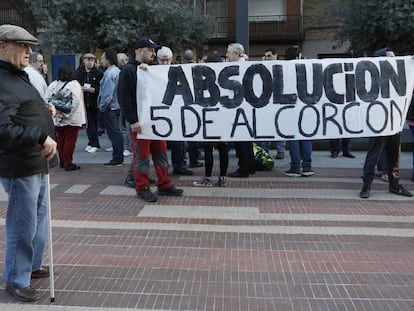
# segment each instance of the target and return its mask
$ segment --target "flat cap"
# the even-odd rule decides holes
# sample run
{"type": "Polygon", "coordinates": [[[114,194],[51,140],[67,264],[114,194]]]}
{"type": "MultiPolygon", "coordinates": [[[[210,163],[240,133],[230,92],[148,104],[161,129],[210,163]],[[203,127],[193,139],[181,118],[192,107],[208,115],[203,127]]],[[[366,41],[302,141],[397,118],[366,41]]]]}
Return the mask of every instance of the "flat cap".
{"type": "Polygon", "coordinates": [[[38,39],[32,35],[26,30],[20,26],[5,24],[0,26],[0,41],[6,42],[27,43],[25,44],[37,45],[39,44],[38,39]]]}
{"type": "Polygon", "coordinates": [[[135,49],[149,47],[147,48],[151,48],[158,49],[162,47],[154,42],[154,41],[147,37],[143,37],[139,39],[138,39],[135,44],[135,49]]]}
{"type": "Polygon", "coordinates": [[[85,55],[84,53],[83,59],[87,58],[90,59],[96,59],[96,56],[94,54],[90,53],[86,53],[85,55]]]}

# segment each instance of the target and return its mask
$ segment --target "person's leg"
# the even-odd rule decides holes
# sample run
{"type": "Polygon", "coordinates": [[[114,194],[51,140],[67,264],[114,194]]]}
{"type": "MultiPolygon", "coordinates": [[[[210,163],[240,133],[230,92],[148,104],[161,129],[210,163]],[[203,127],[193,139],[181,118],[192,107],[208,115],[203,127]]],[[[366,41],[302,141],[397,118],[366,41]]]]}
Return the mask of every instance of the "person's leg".
{"type": "Polygon", "coordinates": [[[63,127],[63,128],[65,139],[65,143],[63,153],[64,151],[64,155],[65,163],[69,164],[64,167],[67,168],[74,165],[73,162],[73,155],[75,150],[76,144],[78,137],[79,127],[69,126],[68,126],[63,127]]]}
{"type": "Polygon", "coordinates": [[[375,168],[376,164],[378,161],[380,154],[384,144],[384,138],[382,137],[370,137],[368,143],[368,150],[367,152],[363,169],[363,175],[362,180],[363,178],[364,185],[371,185],[375,176],[375,168]]]}
{"type": "Polygon", "coordinates": [[[186,163],[184,159],[185,155],[185,145],[183,141],[171,141],[169,142],[171,154],[171,160],[173,168],[174,169],[184,167],[186,163]]]}
{"type": "Polygon", "coordinates": [[[88,145],[92,147],[100,148],[98,130],[98,110],[96,109],[87,109],[87,130],[86,128],[88,139],[88,145]]]}
{"type": "Polygon", "coordinates": [[[163,190],[168,189],[172,187],[171,180],[168,174],[168,166],[167,149],[167,145],[166,141],[160,140],[151,140],[150,143],[150,153],[152,157],[157,178],[157,184],[158,190],[163,190]]]}
{"type": "Polygon", "coordinates": [[[296,140],[292,140],[294,141],[289,141],[289,152],[291,159],[290,165],[291,169],[296,170],[300,170],[301,157],[300,148],[300,141],[296,140]]]}
{"type": "Polygon", "coordinates": [[[205,176],[207,177],[211,177],[212,173],[213,165],[214,161],[213,154],[213,144],[207,143],[204,144],[205,162],[205,176]]]}
{"type": "Polygon", "coordinates": [[[399,167],[401,147],[400,140],[400,133],[393,135],[388,137],[384,147],[384,150],[386,154],[387,162],[387,170],[388,178],[390,186],[394,186],[398,185],[399,181],[399,167]]]}
{"type": "Polygon", "coordinates": [[[302,161],[302,166],[303,170],[310,170],[312,167],[312,161],[311,157],[312,151],[312,141],[308,140],[303,140],[301,141],[300,142],[300,149],[302,161]]]}
{"type": "Polygon", "coordinates": [[[64,161],[64,146],[65,142],[64,135],[64,131],[62,127],[55,127],[56,139],[57,145],[57,149],[60,167],[63,168],[65,168],[66,163],[64,161]]]}
{"type": "Polygon", "coordinates": [[[110,140],[113,148],[112,157],[113,160],[123,162],[124,159],[123,154],[123,139],[122,134],[119,127],[119,122],[120,110],[110,110],[103,113],[103,119],[105,127],[108,137],[110,140]]]}
{"type": "Polygon", "coordinates": [[[330,145],[330,149],[331,157],[334,158],[338,157],[338,156],[340,149],[340,139],[330,139],[329,144],[330,145]]]}
{"type": "Polygon", "coordinates": [[[227,144],[223,143],[217,143],[217,149],[219,153],[220,165],[220,176],[226,176],[228,168],[229,160],[227,144]]]}
{"type": "Polygon", "coordinates": [[[277,151],[276,155],[276,159],[283,159],[285,154],[286,145],[286,141],[276,141],[275,143],[276,147],[276,151],[277,151]]]}
{"type": "Polygon", "coordinates": [[[190,159],[189,167],[201,167],[202,165],[199,161],[199,153],[200,143],[198,142],[189,141],[187,145],[188,145],[189,161],[190,159]]]}
{"type": "Polygon", "coordinates": [[[42,173],[26,177],[14,178],[0,178],[1,182],[5,190],[8,194],[8,204],[6,218],[6,236],[4,277],[7,283],[17,289],[24,288],[30,286],[31,272],[41,266],[41,259],[47,238],[47,204],[45,200],[46,190],[45,186],[46,182],[45,174],[42,173]]]}
{"type": "Polygon", "coordinates": [[[131,133],[131,140],[132,144],[131,145],[133,153],[133,157],[132,161],[133,165],[133,170],[135,185],[135,189],[137,194],[139,195],[143,189],[150,187],[149,177],[150,157],[150,140],[137,139],[135,133],[131,133]]]}

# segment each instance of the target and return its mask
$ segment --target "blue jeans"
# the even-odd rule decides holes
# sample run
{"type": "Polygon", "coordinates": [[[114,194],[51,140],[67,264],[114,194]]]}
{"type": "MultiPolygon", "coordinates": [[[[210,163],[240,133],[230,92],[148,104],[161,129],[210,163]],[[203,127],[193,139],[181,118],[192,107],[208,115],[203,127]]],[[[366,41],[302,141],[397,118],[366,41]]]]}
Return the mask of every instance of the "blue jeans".
{"type": "Polygon", "coordinates": [[[301,165],[301,160],[302,162],[302,168],[305,169],[311,169],[311,160],[312,146],[312,142],[308,140],[296,140],[294,141],[290,141],[289,144],[289,149],[291,160],[291,161],[290,165],[292,169],[300,169],[301,165]]]}
{"type": "Polygon", "coordinates": [[[47,189],[46,176],[43,172],[32,176],[13,178],[0,178],[3,187],[8,194],[8,203],[6,219],[5,267],[4,276],[7,283],[17,288],[24,288],[30,285],[31,272],[40,269],[42,261],[42,256],[48,236],[47,217],[47,189]]]}
{"type": "Polygon", "coordinates": [[[122,162],[124,161],[123,153],[124,149],[123,140],[123,136],[120,129],[120,109],[116,110],[108,110],[102,113],[102,119],[104,123],[107,133],[108,137],[111,142],[113,150],[112,157],[113,160],[118,160],[122,162]]]}

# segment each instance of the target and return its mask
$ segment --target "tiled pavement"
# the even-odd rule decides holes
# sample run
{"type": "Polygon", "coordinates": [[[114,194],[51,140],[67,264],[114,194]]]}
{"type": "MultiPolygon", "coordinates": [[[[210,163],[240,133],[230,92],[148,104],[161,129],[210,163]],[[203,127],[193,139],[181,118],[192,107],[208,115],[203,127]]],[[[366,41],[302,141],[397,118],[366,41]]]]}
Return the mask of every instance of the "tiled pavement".
{"type": "MultiPolygon", "coordinates": [[[[372,197],[368,200],[359,199],[362,152],[355,160],[329,158],[326,152],[314,152],[314,158],[316,175],[309,178],[292,178],[282,177],[287,160],[270,172],[260,172],[248,179],[229,179],[228,188],[195,188],[190,185],[195,178],[173,176],[174,183],[186,191],[183,197],[161,197],[156,204],[143,203],[134,195],[134,191],[123,186],[123,181],[127,167],[104,168],[101,164],[83,163],[80,171],[68,172],[53,168],[51,173],[54,260],[55,266],[55,302],[50,305],[48,280],[33,280],[33,286],[42,290],[42,298],[35,304],[19,304],[3,291],[4,281],[0,282],[0,310],[192,310],[326,310],[330,311],[339,310],[414,310],[414,199],[396,196],[388,193],[386,183],[375,181],[372,197]]],[[[4,256],[4,236],[5,196],[0,192],[0,261],[4,256]]],[[[411,182],[410,155],[405,155],[406,164],[401,173],[405,185],[413,191],[414,186],[411,182]]],[[[203,169],[197,169],[196,173],[201,174],[203,169]]]]}

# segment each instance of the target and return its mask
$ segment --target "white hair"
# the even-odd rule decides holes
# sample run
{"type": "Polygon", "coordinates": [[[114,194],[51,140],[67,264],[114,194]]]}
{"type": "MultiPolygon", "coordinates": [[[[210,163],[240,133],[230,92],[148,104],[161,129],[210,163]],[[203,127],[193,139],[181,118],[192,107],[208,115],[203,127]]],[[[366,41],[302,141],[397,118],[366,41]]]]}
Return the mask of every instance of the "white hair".
{"type": "Polygon", "coordinates": [[[169,47],[163,46],[157,51],[157,58],[159,58],[167,56],[167,57],[172,58],[173,56],[172,50],[169,47]]]}
{"type": "Polygon", "coordinates": [[[228,45],[228,50],[237,54],[242,57],[245,52],[243,45],[239,43],[232,43],[228,45]]]}

